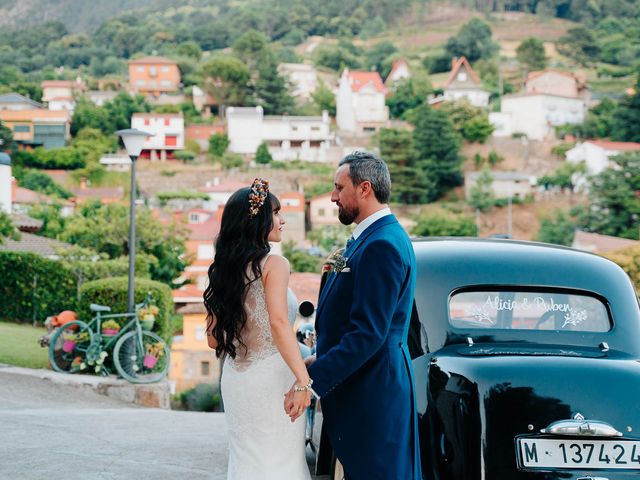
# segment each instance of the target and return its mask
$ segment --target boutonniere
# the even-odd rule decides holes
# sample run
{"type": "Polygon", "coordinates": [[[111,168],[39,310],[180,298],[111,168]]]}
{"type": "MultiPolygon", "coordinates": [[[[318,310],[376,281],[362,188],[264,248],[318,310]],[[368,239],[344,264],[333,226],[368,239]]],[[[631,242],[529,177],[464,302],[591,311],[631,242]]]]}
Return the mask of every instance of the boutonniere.
{"type": "Polygon", "coordinates": [[[343,255],[345,248],[340,248],[333,252],[328,258],[324,264],[323,268],[323,272],[331,273],[332,272],[339,273],[343,271],[350,271],[347,265],[348,258],[343,255]]]}

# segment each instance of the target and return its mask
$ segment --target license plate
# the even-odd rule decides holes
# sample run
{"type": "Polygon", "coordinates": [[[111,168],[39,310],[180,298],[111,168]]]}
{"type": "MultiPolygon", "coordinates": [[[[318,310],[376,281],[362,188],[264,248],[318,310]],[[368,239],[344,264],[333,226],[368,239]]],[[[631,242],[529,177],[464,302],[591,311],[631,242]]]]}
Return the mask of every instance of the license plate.
{"type": "Polygon", "coordinates": [[[640,470],[640,441],[614,440],[520,438],[517,442],[521,467],[526,468],[560,468],[583,469],[625,469],[640,470]]]}

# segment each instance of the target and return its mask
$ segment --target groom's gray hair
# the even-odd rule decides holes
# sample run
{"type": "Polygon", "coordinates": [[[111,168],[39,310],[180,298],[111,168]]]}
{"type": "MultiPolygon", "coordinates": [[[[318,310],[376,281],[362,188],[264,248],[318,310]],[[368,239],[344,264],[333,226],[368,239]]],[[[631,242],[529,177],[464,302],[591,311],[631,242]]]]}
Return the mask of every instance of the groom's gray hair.
{"type": "Polygon", "coordinates": [[[349,164],[349,175],[354,186],[358,185],[364,181],[370,181],[376,200],[381,203],[386,204],[389,200],[391,188],[391,180],[389,171],[385,162],[374,153],[361,151],[354,151],[346,156],[340,161],[339,166],[349,164]]]}

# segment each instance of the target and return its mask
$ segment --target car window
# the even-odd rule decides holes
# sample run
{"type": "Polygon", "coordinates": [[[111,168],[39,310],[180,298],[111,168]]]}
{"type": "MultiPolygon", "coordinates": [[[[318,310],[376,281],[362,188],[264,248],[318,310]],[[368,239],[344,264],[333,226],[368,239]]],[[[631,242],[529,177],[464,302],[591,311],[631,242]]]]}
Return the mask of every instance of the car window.
{"type": "Polygon", "coordinates": [[[552,330],[590,332],[605,332],[611,330],[611,322],[607,307],[597,298],[587,295],[557,291],[550,292],[512,291],[463,291],[451,295],[449,302],[449,320],[452,327],[461,328],[512,329],[525,330],[552,330]]]}

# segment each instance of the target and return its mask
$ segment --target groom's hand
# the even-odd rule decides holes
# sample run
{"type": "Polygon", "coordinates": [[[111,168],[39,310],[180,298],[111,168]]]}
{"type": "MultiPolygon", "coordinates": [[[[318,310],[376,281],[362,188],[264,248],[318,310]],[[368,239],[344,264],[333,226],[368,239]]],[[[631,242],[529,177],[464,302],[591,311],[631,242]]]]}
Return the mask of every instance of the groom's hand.
{"type": "Polygon", "coordinates": [[[285,392],[284,405],[285,414],[290,415],[292,408],[293,410],[294,403],[293,399],[294,395],[294,392],[293,385],[290,390],[286,393],[285,392]]]}

